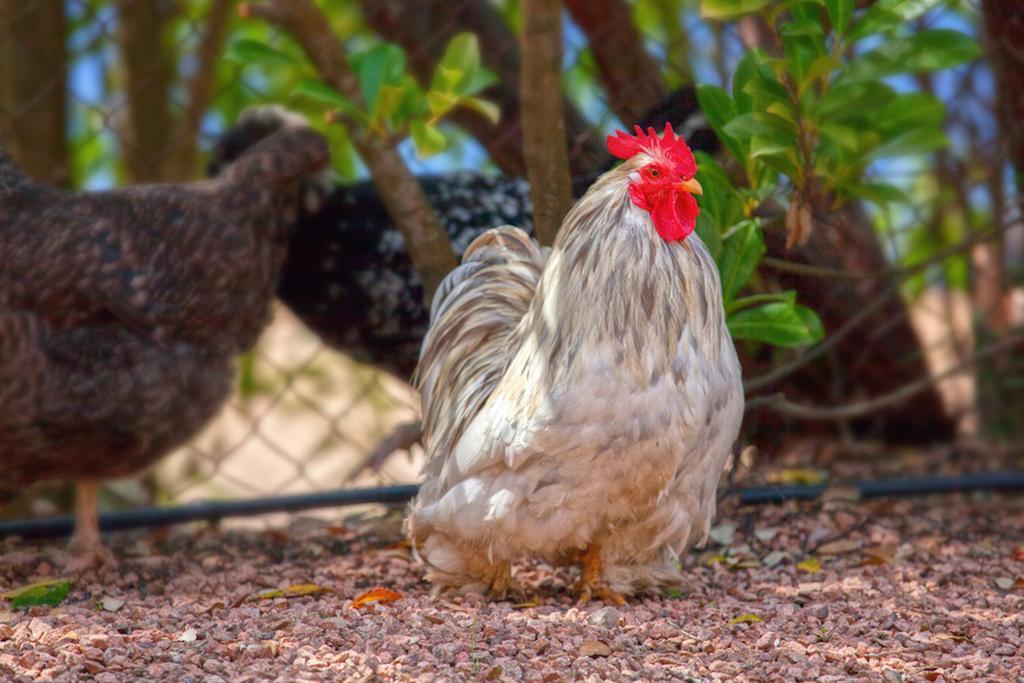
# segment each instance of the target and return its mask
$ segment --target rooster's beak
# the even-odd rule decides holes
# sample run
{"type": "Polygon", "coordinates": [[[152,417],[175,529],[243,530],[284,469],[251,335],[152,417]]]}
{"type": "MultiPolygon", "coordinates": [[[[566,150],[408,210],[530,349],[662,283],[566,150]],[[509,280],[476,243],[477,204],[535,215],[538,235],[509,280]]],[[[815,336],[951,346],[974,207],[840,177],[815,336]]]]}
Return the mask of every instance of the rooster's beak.
{"type": "Polygon", "coordinates": [[[699,182],[694,178],[681,182],[677,187],[682,190],[694,195],[702,195],[702,188],[699,182]]]}

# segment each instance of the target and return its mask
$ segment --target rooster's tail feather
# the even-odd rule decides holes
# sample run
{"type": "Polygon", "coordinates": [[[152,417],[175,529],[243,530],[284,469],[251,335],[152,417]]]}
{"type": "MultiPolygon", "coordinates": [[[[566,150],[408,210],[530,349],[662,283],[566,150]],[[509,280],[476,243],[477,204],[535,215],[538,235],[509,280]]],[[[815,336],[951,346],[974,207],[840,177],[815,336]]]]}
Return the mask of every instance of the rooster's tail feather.
{"type": "Polygon", "coordinates": [[[488,399],[500,380],[508,361],[517,347],[516,331],[533,298],[546,257],[544,252],[522,229],[502,225],[477,237],[465,251],[462,263],[445,278],[434,297],[429,330],[424,341],[414,383],[420,389],[423,405],[424,442],[430,467],[440,467],[462,432],[488,399]]]}

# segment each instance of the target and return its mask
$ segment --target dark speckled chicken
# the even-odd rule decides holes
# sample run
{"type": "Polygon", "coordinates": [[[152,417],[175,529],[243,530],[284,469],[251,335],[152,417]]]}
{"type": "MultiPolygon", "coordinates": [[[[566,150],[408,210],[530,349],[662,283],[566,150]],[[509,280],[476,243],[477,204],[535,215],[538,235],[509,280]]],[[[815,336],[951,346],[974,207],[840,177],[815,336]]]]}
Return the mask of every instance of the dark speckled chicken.
{"type": "Polygon", "coordinates": [[[71,478],[79,482],[76,539],[83,551],[100,549],[95,504],[95,480],[135,473],[196,434],[218,411],[231,392],[234,356],[252,348],[268,321],[287,247],[286,232],[315,184],[305,182],[329,165],[327,142],[308,127],[286,127],[246,152],[217,179],[192,184],[139,186],[108,192],[72,193],[37,184],[20,173],[0,144],[0,372],[0,500],[38,480],[71,478]]]}

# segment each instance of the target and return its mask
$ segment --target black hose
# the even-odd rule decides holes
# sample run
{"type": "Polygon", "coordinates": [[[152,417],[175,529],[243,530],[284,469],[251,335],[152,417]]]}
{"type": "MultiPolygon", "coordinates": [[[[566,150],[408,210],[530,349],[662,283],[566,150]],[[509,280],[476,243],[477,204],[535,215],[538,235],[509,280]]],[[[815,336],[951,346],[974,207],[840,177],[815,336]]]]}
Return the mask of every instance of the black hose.
{"type": "MultiPolygon", "coordinates": [[[[252,516],[278,512],[294,512],[311,509],[373,503],[386,504],[402,504],[411,499],[418,490],[417,484],[376,488],[354,489],[244,500],[196,503],[171,507],[146,508],[101,514],[100,529],[106,531],[158,527],[204,520],[217,520],[229,517],[252,516]]],[[[857,492],[858,498],[901,497],[935,494],[963,493],[976,491],[1013,492],[1024,491],[1024,471],[1005,471],[952,476],[929,476],[862,481],[850,483],[844,487],[857,492]]],[[[725,497],[737,496],[742,505],[777,504],[792,500],[805,501],[819,498],[830,486],[826,484],[809,485],[772,486],[738,489],[725,497]]],[[[65,536],[72,532],[74,521],[71,516],[62,516],[0,522],[0,537],[11,536],[34,538],[65,536]]]]}
{"type": "MultiPolygon", "coordinates": [[[[115,531],[142,528],[159,527],[204,520],[217,520],[229,517],[255,516],[279,512],[294,512],[320,508],[375,503],[396,504],[408,502],[419,488],[415,484],[375,488],[338,490],[326,492],[230,501],[209,501],[170,507],[154,507],[100,514],[100,527],[102,531],[115,531]]],[[[70,515],[0,522],[0,537],[16,535],[25,538],[38,538],[71,535],[75,521],[70,515]]]]}

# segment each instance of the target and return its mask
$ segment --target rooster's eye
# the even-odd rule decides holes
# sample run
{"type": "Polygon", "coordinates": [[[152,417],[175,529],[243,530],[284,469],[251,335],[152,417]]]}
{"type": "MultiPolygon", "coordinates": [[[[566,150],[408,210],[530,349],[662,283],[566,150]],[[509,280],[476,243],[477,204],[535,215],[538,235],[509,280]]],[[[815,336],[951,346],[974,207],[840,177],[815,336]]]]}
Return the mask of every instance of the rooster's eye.
{"type": "Polygon", "coordinates": [[[649,171],[649,175],[652,177],[656,178],[660,176],[660,171],[656,168],[651,168],[649,171]]]}

